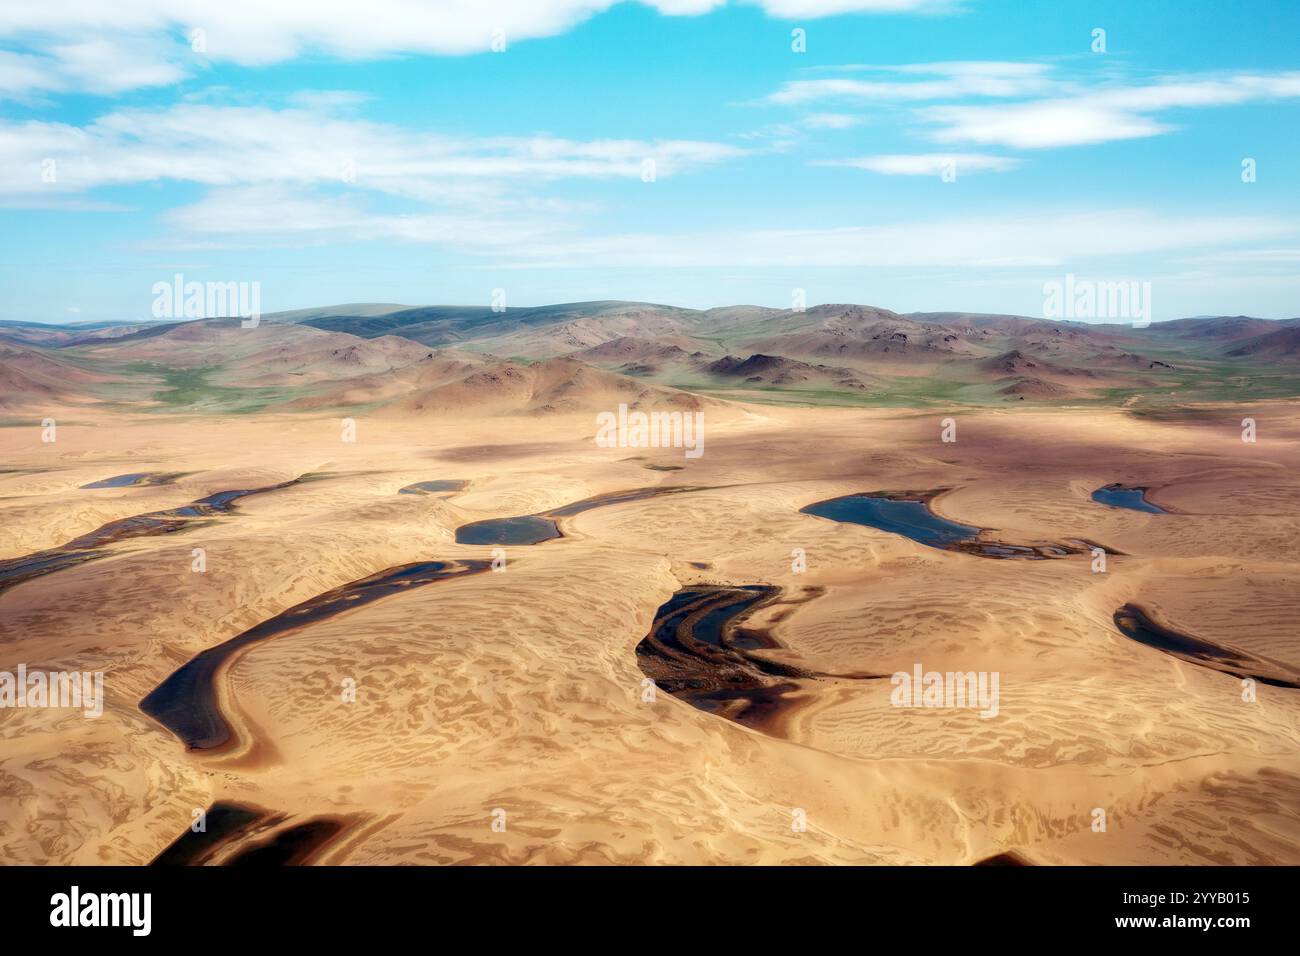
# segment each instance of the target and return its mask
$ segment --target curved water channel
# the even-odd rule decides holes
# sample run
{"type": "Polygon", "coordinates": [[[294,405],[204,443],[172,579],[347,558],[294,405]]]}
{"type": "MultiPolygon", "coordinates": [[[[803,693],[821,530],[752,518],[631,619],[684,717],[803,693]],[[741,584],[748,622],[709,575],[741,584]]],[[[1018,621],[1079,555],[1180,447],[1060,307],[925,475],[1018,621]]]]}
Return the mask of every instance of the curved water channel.
{"type": "Polygon", "coordinates": [[[768,629],[750,626],[744,622],[759,609],[802,604],[822,594],[821,588],[807,588],[800,597],[786,597],[777,586],[757,585],[692,585],[681,588],[657,610],[650,632],[636,647],[638,667],[662,690],[702,710],[778,736],[783,723],[802,701],[789,696],[802,687],[795,680],[874,680],[886,675],[823,673],[780,661],[760,652],[784,648],[768,629]]]}
{"type": "Polygon", "coordinates": [[[236,503],[246,497],[275,491],[298,484],[327,477],[323,475],[304,475],[297,478],[269,486],[218,492],[180,507],[115,520],[57,547],[14,558],[0,560],[0,592],[31,579],[104,557],[112,553],[104,549],[109,545],[133,538],[164,535],[186,530],[200,520],[231,513],[236,503]]]}
{"type": "Polygon", "coordinates": [[[1181,660],[1240,678],[1250,678],[1262,683],[1283,688],[1300,688],[1300,673],[1294,668],[1280,662],[1178,632],[1158,622],[1141,606],[1130,603],[1118,608],[1113,617],[1116,628],[1127,637],[1160,650],[1181,660]]]}
{"type": "Polygon", "coordinates": [[[456,529],[456,543],[473,545],[530,545],[557,538],[563,537],[557,519],[576,515],[595,508],[642,500],[657,496],[707,490],[707,486],[656,486],[594,496],[546,511],[530,515],[488,519],[472,522],[456,529]]]}
{"type": "Polygon", "coordinates": [[[178,737],[191,750],[215,750],[231,741],[232,731],[220,708],[219,680],[227,664],[251,646],[397,593],[466,574],[481,573],[492,566],[485,560],[419,562],[391,568],[323,593],[290,608],[219,645],[204,650],[175,671],[139,703],[140,709],[178,737]]]}

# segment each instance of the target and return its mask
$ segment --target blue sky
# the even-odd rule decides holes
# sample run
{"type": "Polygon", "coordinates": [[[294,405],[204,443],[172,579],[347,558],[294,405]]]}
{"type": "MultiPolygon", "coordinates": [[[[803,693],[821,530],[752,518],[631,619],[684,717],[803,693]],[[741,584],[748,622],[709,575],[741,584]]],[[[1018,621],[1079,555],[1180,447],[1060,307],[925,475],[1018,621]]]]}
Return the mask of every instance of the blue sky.
{"type": "Polygon", "coordinates": [[[793,288],[805,289],[807,302],[861,302],[905,311],[956,310],[1041,314],[1044,283],[1065,277],[1149,281],[1155,319],[1201,314],[1300,316],[1300,5],[1291,0],[1252,3],[863,0],[660,0],[655,5],[598,0],[380,0],[274,4],[254,14],[215,0],[124,0],[104,7],[52,0],[0,12],[0,318],[59,322],[149,318],[153,284],[181,272],[187,280],[260,282],[263,312],[355,301],[486,304],[502,288],[509,306],[616,297],[701,307],[743,302],[789,307],[793,288]],[[1242,160],[1255,160],[1256,182],[1242,182],[1242,160]],[[1105,30],[1105,52],[1093,52],[1095,28],[1105,30]],[[794,29],[804,30],[806,51],[792,50],[794,29]]]}

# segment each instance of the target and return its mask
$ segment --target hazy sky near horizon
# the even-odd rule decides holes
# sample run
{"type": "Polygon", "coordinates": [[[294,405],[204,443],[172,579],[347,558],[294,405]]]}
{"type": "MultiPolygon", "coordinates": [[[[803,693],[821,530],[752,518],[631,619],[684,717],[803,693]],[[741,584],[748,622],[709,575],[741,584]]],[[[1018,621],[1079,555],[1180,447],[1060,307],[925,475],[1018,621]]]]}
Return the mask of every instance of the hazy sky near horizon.
{"type": "Polygon", "coordinates": [[[906,311],[1043,312],[1043,284],[1065,278],[1150,282],[1154,319],[1205,314],[1300,316],[1300,2],[1285,0],[1235,4],[1173,0],[1028,3],[1011,0],[651,0],[367,0],[250,4],[219,0],[49,0],[0,8],[0,318],[52,322],[149,319],[157,281],[260,282],[262,312],[346,302],[487,304],[503,288],[508,306],[618,297],[697,307],[742,303],[789,307],[793,288],[806,290],[807,303],[857,302],[906,311]],[[1095,29],[1105,30],[1105,52],[1093,52],[1095,29]],[[1243,182],[1244,161],[1253,160],[1255,182],[1243,182]]]}

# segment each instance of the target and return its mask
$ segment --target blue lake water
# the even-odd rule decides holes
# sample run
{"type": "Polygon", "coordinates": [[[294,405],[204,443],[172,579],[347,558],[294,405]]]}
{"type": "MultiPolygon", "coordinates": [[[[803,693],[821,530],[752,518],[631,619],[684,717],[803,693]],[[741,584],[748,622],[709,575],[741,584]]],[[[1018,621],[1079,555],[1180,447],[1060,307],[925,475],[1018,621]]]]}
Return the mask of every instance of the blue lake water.
{"type": "Polygon", "coordinates": [[[832,520],[863,525],[892,533],[900,534],[927,546],[944,549],[954,544],[975,538],[982,529],[951,521],[933,513],[925,501],[904,499],[867,494],[855,494],[807,505],[801,512],[832,520]]]}
{"type": "Polygon", "coordinates": [[[1145,498],[1147,489],[1139,487],[1129,488],[1116,484],[1112,484],[1096,490],[1091,494],[1092,500],[1107,505],[1146,513],[1163,514],[1169,513],[1145,498]]]}

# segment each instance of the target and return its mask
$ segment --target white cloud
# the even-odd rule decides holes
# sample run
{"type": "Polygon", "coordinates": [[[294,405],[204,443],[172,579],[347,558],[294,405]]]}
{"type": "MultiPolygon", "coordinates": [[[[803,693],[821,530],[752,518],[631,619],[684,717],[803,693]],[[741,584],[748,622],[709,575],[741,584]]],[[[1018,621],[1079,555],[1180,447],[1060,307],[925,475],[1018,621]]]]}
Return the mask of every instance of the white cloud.
{"type": "Polygon", "coordinates": [[[866,71],[890,74],[892,79],[858,79],[840,76],[818,79],[789,81],[767,98],[773,103],[795,104],[828,99],[844,101],[893,102],[916,102],[974,97],[1012,97],[1041,92],[1048,87],[1046,76],[1048,68],[1045,64],[992,61],[973,61],[854,68],[856,72],[866,71]]]}
{"type": "Polygon", "coordinates": [[[940,142],[966,142],[1022,148],[1037,148],[1080,145],[1154,136],[1176,128],[1150,114],[1178,108],[1214,107],[1300,96],[1300,72],[1200,78],[1172,78],[1146,85],[1102,87],[1075,95],[1008,105],[935,106],[921,110],[921,117],[942,126],[933,135],[940,142]]]}
{"type": "MultiPolygon", "coordinates": [[[[255,66],[285,61],[310,53],[361,60],[404,54],[462,55],[489,51],[499,39],[507,44],[557,35],[626,0],[280,0],[258,3],[229,0],[43,0],[0,4],[0,39],[21,47],[8,53],[9,62],[0,64],[0,95],[24,96],[37,91],[81,90],[109,94],[129,89],[175,82],[209,60],[255,66]],[[192,48],[192,30],[202,31],[201,49],[192,48]]],[[[813,18],[843,13],[891,13],[935,7],[933,0],[751,0],[774,17],[813,18]]],[[[668,16],[697,16],[724,5],[725,0],[638,0],[668,16]]]]}
{"type": "Polygon", "coordinates": [[[1011,211],[999,217],[955,218],[846,227],[684,231],[672,233],[592,233],[576,218],[529,206],[445,207],[402,215],[368,210],[357,196],[343,193],[326,196],[291,185],[216,188],[198,202],[166,214],[164,222],[174,230],[164,241],[167,248],[219,245],[255,247],[365,241],[392,241],[437,246],[452,254],[469,256],[495,268],[652,269],[748,268],[759,269],[953,269],[992,279],[991,271],[1033,268],[1064,272],[1144,254],[1223,258],[1229,270],[1265,260],[1285,263],[1300,237],[1300,226],[1284,218],[1263,216],[1175,216],[1131,208],[1080,212],[1011,211]],[[1278,239],[1278,251],[1260,245],[1278,239]],[[1240,259],[1231,257],[1235,247],[1243,250],[1240,259]]]}
{"type": "Polygon", "coordinates": [[[354,195],[325,195],[296,187],[277,184],[262,186],[238,186],[213,189],[198,202],[167,212],[162,220],[172,231],[165,240],[165,248],[301,246],[364,241],[388,241],[436,245],[458,253],[485,255],[502,248],[514,249],[526,244],[551,241],[574,232],[569,219],[556,217],[552,211],[523,203],[508,205],[425,207],[410,213],[375,212],[354,195]]]}
{"type": "Polygon", "coordinates": [[[1089,260],[1182,250],[1216,249],[1298,234],[1296,223],[1272,217],[1164,216],[1143,211],[1118,209],[1083,213],[1009,213],[996,219],[985,217],[824,229],[794,229],[649,235],[598,236],[571,242],[533,242],[514,250],[519,266],[652,268],[705,267],[802,268],[846,267],[871,268],[956,267],[970,269],[1025,267],[1064,269],[1089,260]]]}
{"type": "Polygon", "coordinates": [[[952,3],[941,0],[749,0],[759,5],[771,16],[784,19],[817,18],[852,13],[899,13],[951,7],[952,3]]]}
{"type": "Polygon", "coordinates": [[[985,171],[1006,171],[1019,166],[1019,160],[1009,157],[967,153],[945,154],[883,154],[851,158],[817,161],[814,165],[857,168],[887,175],[910,175],[939,176],[950,169],[959,176],[967,173],[985,171]]]}
{"type": "Polygon", "coordinates": [[[84,127],[38,121],[16,122],[0,120],[0,167],[13,172],[0,182],[0,197],[16,198],[80,192],[98,187],[170,180],[215,186],[278,183],[301,185],[344,185],[427,201],[484,201],[503,192],[511,184],[536,184],[566,178],[641,178],[645,159],[654,160],[656,178],[670,177],[689,169],[734,158],[745,151],[727,144],[684,140],[572,140],[553,137],[448,137],[414,132],[400,127],[336,115],[325,109],[249,107],[184,103],[160,110],[122,110],[106,114],[84,127]],[[41,178],[46,160],[55,161],[56,181],[41,178]]]}
{"type": "Polygon", "coordinates": [[[79,91],[110,95],[137,88],[174,84],[187,74],[169,55],[164,44],[127,38],[120,38],[113,42],[104,39],[52,44],[42,55],[0,50],[0,97],[27,98],[40,94],[79,91]]]}
{"type": "Polygon", "coordinates": [[[815,113],[804,117],[802,121],[803,126],[810,129],[845,129],[854,127],[862,121],[860,117],[841,113],[815,113]]]}
{"type": "Polygon", "coordinates": [[[1300,71],[1260,74],[1171,76],[1145,83],[1102,82],[1090,85],[1055,75],[1045,64],[978,61],[842,68],[842,72],[885,74],[884,79],[842,76],[790,81],[768,97],[771,103],[790,105],[826,100],[910,105],[917,119],[935,125],[930,137],[942,143],[967,143],[1025,149],[1083,145],[1156,136],[1177,128],[1159,114],[1178,109],[1207,108],[1300,97],[1300,71]],[[949,102],[976,98],[1017,102],[965,103],[949,102]]]}
{"type": "Polygon", "coordinates": [[[921,117],[943,126],[932,134],[938,142],[964,142],[1024,149],[1081,145],[1154,136],[1170,131],[1173,127],[1149,117],[1082,100],[1043,101],[995,107],[934,107],[921,111],[921,117]]]}
{"type": "Polygon", "coordinates": [[[569,179],[625,179],[635,191],[659,188],[642,182],[645,160],[653,160],[656,181],[744,155],[744,150],[725,144],[690,140],[573,140],[544,135],[513,137],[456,137],[428,134],[339,114],[357,101],[346,93],[318,91],[291,99],[309,106],[281,109],[189,103],[153,110],[134,109],[111,112],[83,127],[38,121],[0,121],[0,168],[10,172],[0,180],[0,204],[11,207],[87,208],[81,197],[100,188],[160,182],[192,183],[210,187],[204,198],[162,215],[170,246],[313,244],[373,240],[444,244],[466,250],[553,239],[590,208],[589,202],[546,196],[546,184],[569,179]]]}

